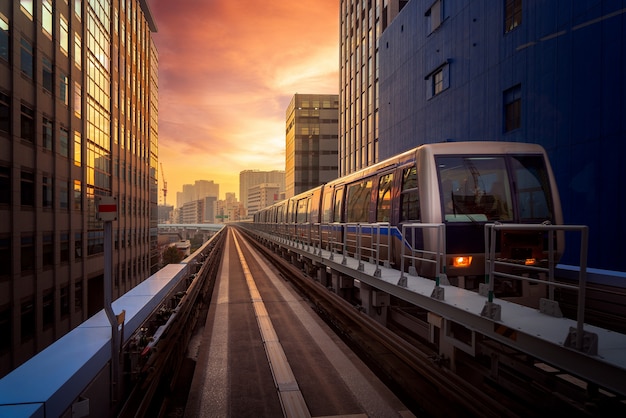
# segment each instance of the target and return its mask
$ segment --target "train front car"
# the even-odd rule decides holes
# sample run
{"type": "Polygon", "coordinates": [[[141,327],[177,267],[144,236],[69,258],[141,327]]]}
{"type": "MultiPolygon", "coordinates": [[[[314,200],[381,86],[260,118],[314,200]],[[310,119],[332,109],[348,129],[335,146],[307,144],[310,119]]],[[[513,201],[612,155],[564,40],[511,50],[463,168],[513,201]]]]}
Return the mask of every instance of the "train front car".
{"type": "MultiPolygon", "coordinates": [[[[558,191],[545,150],[537,144],[494,142],[464,142],[424,145],[417,150],[417,160],[423,174],[422,201],[430,203],[422,206],[422,222],[446,223],[446,274],[453,284],[474,289],[485,275],[485,223],[540,224],[547,221],[553,224],[563,224],[562,213],[558,191]]],[[[496,256],[524,264],[535,263],[544,263],[547,258],[547,235],[537,232],[501,231],[496,241],[496,256]]],[[[562,237],[557,237],[557,258],[562,254],[564,245],[562,237]]]]}

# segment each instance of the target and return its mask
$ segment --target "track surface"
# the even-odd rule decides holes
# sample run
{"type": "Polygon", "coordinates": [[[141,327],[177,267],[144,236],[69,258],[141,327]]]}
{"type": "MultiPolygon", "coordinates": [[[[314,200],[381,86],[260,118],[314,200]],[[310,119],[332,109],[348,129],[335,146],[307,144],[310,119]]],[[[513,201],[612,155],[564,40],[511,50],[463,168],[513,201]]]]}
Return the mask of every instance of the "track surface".
{"type": "Polygon", "coordinates": [[[231,229],[228,233],[224,255],[209,310],[185,413],[188,417],[217,416],[331,416],[344,415],[385,417],[390,416],[413,416],[402,404],[317,316],[308,303],[304,300],[255,252],[246,244],[241,236],[231,229]],[[290,399],[300,396],[304,401],[304,411],[294,412],[290,399]],[[283,377],[286,370],[290,370],[295,380],[295,384],[286,384],[283,377]],[[282,350],[285,361],[277,361],[276,355],[274,350],[282,350]],[[267,318],[258,312],[262,307],[267,313],[267,318]]]}

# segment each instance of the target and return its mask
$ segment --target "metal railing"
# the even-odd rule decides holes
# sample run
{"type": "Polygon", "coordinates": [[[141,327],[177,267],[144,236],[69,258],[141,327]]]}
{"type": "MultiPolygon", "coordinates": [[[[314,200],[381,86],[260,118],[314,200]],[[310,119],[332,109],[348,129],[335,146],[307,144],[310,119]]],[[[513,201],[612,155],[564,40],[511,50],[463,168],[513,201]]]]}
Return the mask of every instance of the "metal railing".
{"type": "Polygon", "coordinates": [[[435,264],[435,275],[436,287],[439,287],[441,279],[445,278],[446,243],[445,240],[445,224],[435,223],[412,223],[402,225],[402,248],[400,253],[401,261],[401,276],[398,285],[403,286],[407,286],[405,271],[408,270],[410,275],[417,276],[416,262],[431,264],[435,264]],[[435,237],[433,250],[427,250],[424,248],[416,248],[417,237],[416,235],[419,230],[424,241],[426,236],[425,231],[435,229],[435,237]],[[410,262],[409,268],[405,270],[405,262],[410,262]]]}
{"type": "Polygon", "coordinates": [[[578,296],[576,321],[577,325],[575,330],[571,330],[565,344],[580,351],[594,352],[593,347],[584,348],[584,339],[591,335],[583,330],[584,326],[588,240],[588,227],[583,225],[552,225],[547,223],[539,224],[505,224],[494,223],[485,225],[485,268],[487,281],[487,302],[482,314],[497,320],[499,319],[499,309],[493,309],[494,282],[497,277],[548,285],[548,297],[540,299],[540,310],[544,313],[558,317],[562,316],[558,303],[554,299],[554,292],[555,288],[569,289],[577,292],[578,296]],[[547,267],[533,262],[523,263],[496,257],[496,240],[500,231],[514,231],[537,232],[547,235],[548,239],[547,256],[547,267]],[[570,231],[580,232],[580,248],[579,255],[580,267],[577,285],[562,283],[555,280],[556,250],[555,246],[557,233],[570,231]],[[512,272],[522,272],[517,275],[512,272]],[[533,274],[537,277],[528,277],[533,274]]]}

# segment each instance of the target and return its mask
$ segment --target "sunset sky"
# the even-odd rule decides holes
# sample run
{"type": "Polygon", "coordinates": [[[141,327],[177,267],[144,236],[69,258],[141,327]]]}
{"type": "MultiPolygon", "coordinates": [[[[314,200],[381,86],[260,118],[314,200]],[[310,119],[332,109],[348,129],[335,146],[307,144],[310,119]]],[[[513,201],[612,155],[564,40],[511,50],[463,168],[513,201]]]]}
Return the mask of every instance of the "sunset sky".
{"type": "MultiPolygon", "coordinates": [[[[220,186],[220,200],[228,192],[234,192],[239,200],[239,172],[247,169],[270,170],[284,170],[285,130],[285,110],[294,94],[338,94],[339,16],[339,2],[335,0],[248,0],[244,1],[210,0],[148,0],[159,31],[153,35],[159,54],[159,162],[163,164],[167,189],[167,203],[176,205],[176,192],[182,191],[182,184],[193,184],[195,180],[212,180],[220,186]]],[[[162,188],[163,174],[159,171],[159,203],[163,203],[162,188]]]]}

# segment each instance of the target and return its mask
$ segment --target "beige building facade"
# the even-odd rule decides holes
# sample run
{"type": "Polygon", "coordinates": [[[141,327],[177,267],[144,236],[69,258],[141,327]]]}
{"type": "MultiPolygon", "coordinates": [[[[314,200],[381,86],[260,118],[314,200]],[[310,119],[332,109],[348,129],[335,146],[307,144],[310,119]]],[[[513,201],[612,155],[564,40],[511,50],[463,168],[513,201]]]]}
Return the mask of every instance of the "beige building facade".
{"type": "Polygon", "coordinates": [[[103,308],[103,282],[104,240],[103,223],[96,219],[96,201],[99,196],[117,196],[118,216],[113,225],[113,298],[118,297],[148,277],[158,267],[157,224],[158,57],[150,34],[157,29],[144,0],[39,1],[12,0],[0,2],[0,217],[5,220],[0,224],[0,378],[103,308]]]}

